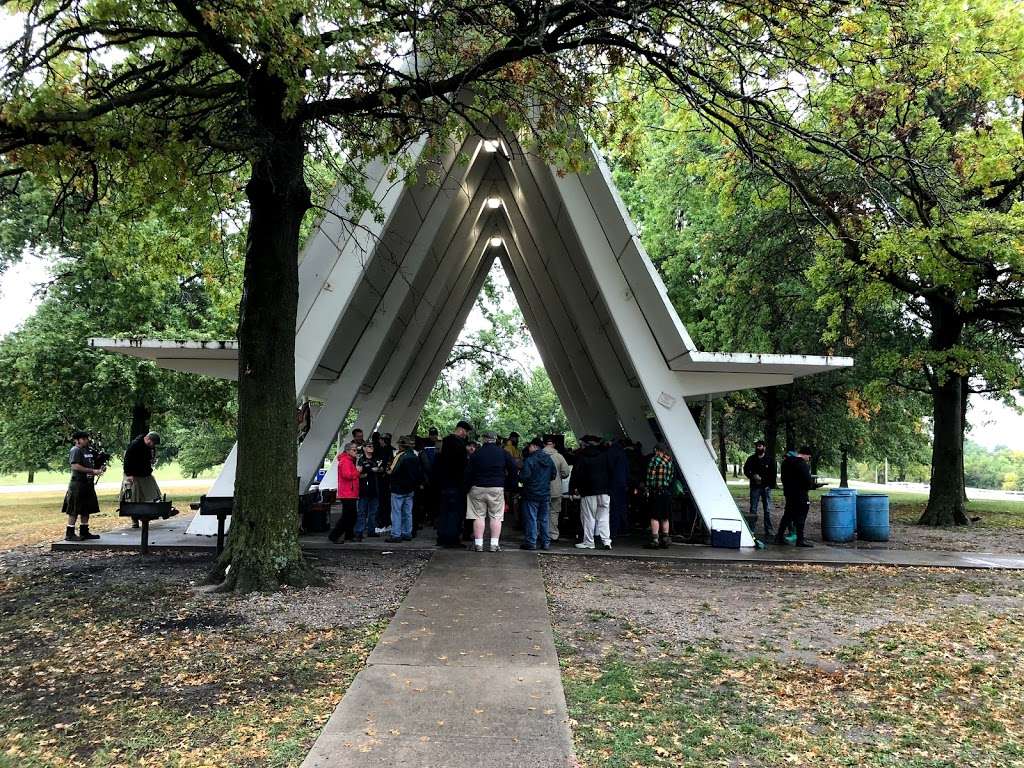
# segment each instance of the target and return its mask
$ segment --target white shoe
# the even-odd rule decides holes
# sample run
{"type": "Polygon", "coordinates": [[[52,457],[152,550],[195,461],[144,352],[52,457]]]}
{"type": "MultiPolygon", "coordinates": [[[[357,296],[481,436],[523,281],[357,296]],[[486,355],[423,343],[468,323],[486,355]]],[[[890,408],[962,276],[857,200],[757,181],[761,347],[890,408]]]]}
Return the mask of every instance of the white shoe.
{"type": "Polygon", "coordinates": [[[575,548],[582,549],[593,549],[595,548],[593,544],[588,544],[581,542],[574,544],[575,548]]]}

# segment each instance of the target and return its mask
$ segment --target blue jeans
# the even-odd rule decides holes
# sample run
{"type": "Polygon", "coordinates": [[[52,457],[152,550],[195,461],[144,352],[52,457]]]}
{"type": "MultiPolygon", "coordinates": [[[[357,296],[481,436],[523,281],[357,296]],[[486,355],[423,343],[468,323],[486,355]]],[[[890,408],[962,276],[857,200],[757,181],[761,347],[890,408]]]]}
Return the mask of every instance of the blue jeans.
{"type": "Polygon", "coordinates": [[[771,514],[773,510],[773,506],[771,496],[771,488],[764,487],[750,486],[750,514],[756,518],[758,511],[759,503],[763,503],[764,515],[764,524],[766,532],[772,530],[771,514]]]}
{"type": "Polygon", "coordinates": [[[398,537],[411,538],[413,525],[413,493],[405,494],[391,493],[391,515],[392,537],[398,537]]]}
{"type": "Polygon", "coordinates": [[[379,501],[377,496],[364,498],[362,497],[358,499],[357,516],[355,528],[355,535],[359,536],[368,535],[374,532],[376,527],[376,518],[379,501]]]}
{"type": "Polygon", "coordinates": [[[522,506],[524,529],[524,537],[526,545],[546,547],[550,544],[548,528],[549,497],[533,498],[523,497],[522,506]]]}

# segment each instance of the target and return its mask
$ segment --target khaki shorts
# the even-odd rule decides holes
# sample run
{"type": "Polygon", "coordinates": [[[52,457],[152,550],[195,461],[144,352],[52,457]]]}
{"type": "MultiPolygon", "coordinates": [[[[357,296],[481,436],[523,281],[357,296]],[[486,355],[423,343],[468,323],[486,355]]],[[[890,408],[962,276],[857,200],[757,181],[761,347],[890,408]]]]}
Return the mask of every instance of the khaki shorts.
{"type": "Polygon", "coordinates": [[[478,487],[474,486],[470,490],[467,498],[468,502],[466,519],[490,519],[500,522],[504,517],[504,489],[500,487],[478,487]]]}

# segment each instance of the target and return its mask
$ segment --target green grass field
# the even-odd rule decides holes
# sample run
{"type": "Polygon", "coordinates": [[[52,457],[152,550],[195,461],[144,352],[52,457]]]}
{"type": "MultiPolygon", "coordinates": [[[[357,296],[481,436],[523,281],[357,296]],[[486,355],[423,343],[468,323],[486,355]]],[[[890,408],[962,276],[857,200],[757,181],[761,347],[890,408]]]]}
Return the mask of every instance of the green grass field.
{"type": "MultiPolygon", "coordinates": [[[[183,472],[177,462],[169,462],[156,465],[155,474],[158,481],[171,480],[191,479],[191,474],[183,472]]],[[[64,485],[68,480],[68,472],[63,470],[59,471],[46,470],[37,472],[34,477],[34,484],[42,485],[59,483],[64,485]]],[[[24,472],[12,474],[0,475],[0,486],[24,485],[28,483],[28,475],[24,472]]],[[[104,481],[118,481],[121,476],[121,463],[119,458],[111,461],[108,471],[104,477],[104,481]]],[[[214,479],[220,471],[220,467],[216,467],[199,474],[196,479],[214,479]]]]}
{"type": "MultiPolygon", "coordinates": [[[[982,517],[982,526],[988,528],[1024,528],[1024,501],[1009,501],[975,500],[968,503],[968,514],[982,517]]],[[[928,498],[926,493],[889,491],[891,521],[907,524],[915,524],[923,513],[928,498]]],[[[730,492],[744,510],[748,497],[747,486],[729,484],[730,492]]],[[[818,501],[826,490],[811,492],[811,501],[818,501]]],[[[777,491],[774,498],[781,497],[781,492],[777,491]]]]}
{"type": "MultiPolygon", "coordinates": [[[[54,540],[63,536],[66,519],[60,514],[64,492],[51,493],[20,493],[0,494],[0,551],[18,546],[33,545],[54,540]]],[[[117,492],[99,492],[101,514],[90,519],[90,528],[94,533],[125,526],[125,521],[116,516],[117,492]]],[[[207,483],[193,487],[175,488],[168,495],[182,512],[187,512],[189,502],[198,500],[200,494],[206,491],[207,483]]]]}

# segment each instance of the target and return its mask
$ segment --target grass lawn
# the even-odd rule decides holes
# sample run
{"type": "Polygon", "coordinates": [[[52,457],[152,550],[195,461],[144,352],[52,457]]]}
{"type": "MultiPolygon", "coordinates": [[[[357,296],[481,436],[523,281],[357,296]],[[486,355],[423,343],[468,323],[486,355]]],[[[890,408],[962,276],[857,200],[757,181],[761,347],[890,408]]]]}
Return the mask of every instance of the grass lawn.
{"type": "MultiPolygon", "coordinates": [[[[158,464],[155,470],[156,481],[190,479],[191,473],[184,473],[177,461],[158,464]]],[[[34,484],[66,484],[68,480],[68,471],[64,470],[55,471],[49,470],[44,470],[35,473],[34,484]]],[[[0,486],[23,485],[28,483],[28,475],[24,472],[12,474],[0,474],[0,486]]],[[[121,477],[121,462],[119,456],[110,462],[108,470],[103,479],[106,482],[112,481],[117,482],[121,477]]],[[[196,477],[203,479],[213,479],[219,474],[220,466],[202,472],[196,477]]]]}
{"type": "Polygon", "coordinates": [[[423,562],[414,556],[325,558],[319,562],[328,578],[324,587],[248,596],[210,594],[196,586],[209,568],[210,556],[185,554],[163,557],[102,553],[40,553],[20,551],[0,555],[0,768],[152,766],[162,768],[297,767],[365,659],[423,562]],[[352,593],[367,595],[353,611],[352,593]]]}
{"type": "Polygon", "coordinates": [[[582,563],[544,563],[577,753],[583,768],[636,768],[640,766],[868,766],[872,768],[998,768],[1024,766],[1024,574],[880,569],[771,568],[671,569],[622,562],[585,573],[582,563]]]}
{"type": "MultiPolygon", "coordinates": [[[[1015,501],[972,500],[968,502],[967,508],[970,515],[982,517],[978,526],[984,528],[1009,529],[1024,529],[1024,501],[1015,501]]],[[[928,499],[927,494],[890,491],[890,516],[893,523],[916,524],[924,510],[928,499]]],[[[729,489],[742,510],[746,510],[749,505],[749,493],[745,485],[730,485],[729,489]]],[[[772,494],[780,514],[783,503],[781,490],[772,494]]],[[[811,493],[811,501],[816,501],[827,491],[815,491],[811,493]]]]}
{"type": "MultiPolygon", "coordinates": [[[[10,493],[0,494],[0,551],[23,545],[33,545],[63,537],[67,519],[60,514],[64,492],[54,493],[10,493]]],[[[118,492],[99,492],[101,514],[90,518],[90,529],[96,533],[124,526],[126,521],[116,516],[118,492]]],[[[187,512],[189,501],[194,501],[207,490],[205,485],[194,488],[175,488],[168,493],[181,512],[187,512]]]]}

